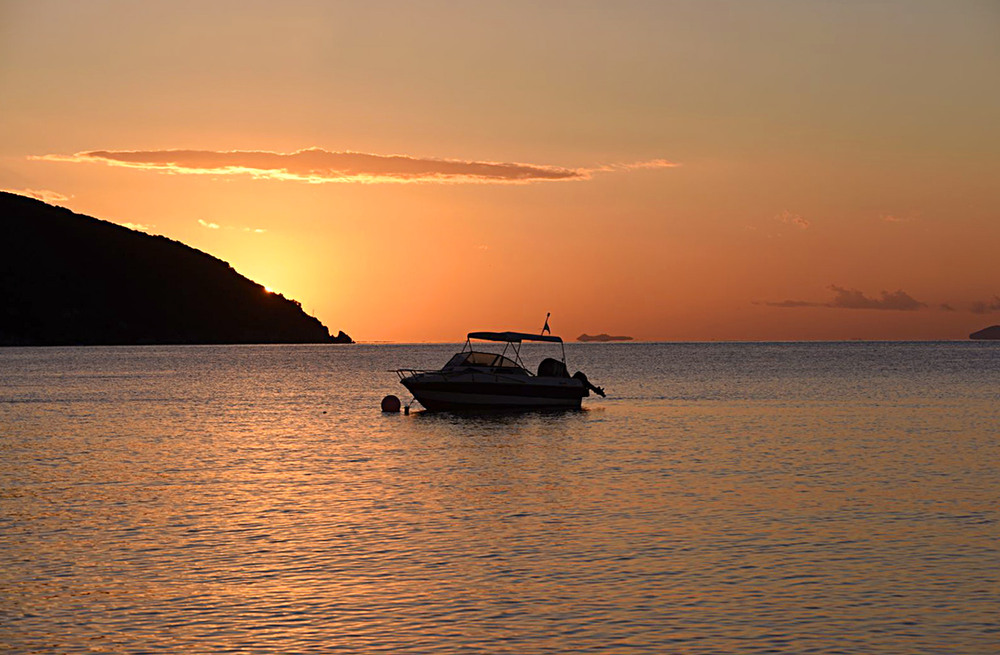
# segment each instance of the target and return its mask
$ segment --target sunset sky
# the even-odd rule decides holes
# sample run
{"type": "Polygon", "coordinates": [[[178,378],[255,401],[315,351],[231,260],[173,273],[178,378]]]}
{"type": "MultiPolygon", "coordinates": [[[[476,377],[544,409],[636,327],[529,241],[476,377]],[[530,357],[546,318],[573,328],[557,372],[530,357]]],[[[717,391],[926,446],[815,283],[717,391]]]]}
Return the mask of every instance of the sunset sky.
{"type": "Polygon", "coordinates": [[[335,332],[342,329],[361,341],[456,341],[473,329],[540,329],[547,311],[555,334],[611,332],[646,340],[955,339],[1000,319],[1000,2],[984,1],[398,2],[137,2],[0,0],[0,189],[33,195],[76,211],[182,241],[225,260],[245,276],[293,298],[335,332]]]}

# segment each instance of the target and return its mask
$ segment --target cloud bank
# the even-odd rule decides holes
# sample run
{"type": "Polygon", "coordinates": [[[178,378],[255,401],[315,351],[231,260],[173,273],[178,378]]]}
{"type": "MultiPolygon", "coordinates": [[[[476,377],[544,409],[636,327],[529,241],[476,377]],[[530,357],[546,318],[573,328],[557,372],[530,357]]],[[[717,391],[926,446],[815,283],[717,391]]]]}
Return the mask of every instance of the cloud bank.
{"type": "Polygon", "coordinates": [[[996,296],[990,301],[976,301],[971,304],[971,310],[973,313],[980,314],[990,313],[996,311],[1000,311],[1000,296],[996,296]]]}
{"type": "Polygon", "coordinates": [[[850,309],[873,309],[911,311],[927,307],[925,303],[918,301],[902,290],[891,292],[881,291],[881,298],[877,299],[866,297],[860,290],[843,288],[833,285],[829,288],[835,292],[835,297],[829,306],[850,309]]]}
{"type": "Polygon", "coordinates": [[[671,168],[680,167],[679,163],[670,161],[665,159],[655,159],[629,163],[618,163],[605,165],[590,169],[577,169],[583,172],[589,173],[600,172],[624,172],[636,170],[671,168]]]}
{"type": "MultiPolygon", "coordinates": [[[[786,308],[819,307],[831,308],[911,311],[930,308],[928,304],[917,300],[902,290],[891,292],[882,291],[879,298],[868,297],[862,291],[831,285],[829,289],[834,292],[834,297],[828,302],[821,302],[792,299],[774,302],[757,302],[753,304],[786,308]]],[[[976,314],[986,314],[1000,311],[1000,295],[994,295],[992,299],[987,301],[959,302],[939,302],[934,309],[947,312],[967,311],[976,314]]]]}
{"type": "Polygon", "coordinates": [[[834,292],[834,298],[827,303],[798,300],[786,300],[778,302],[764,302],[767,306],[791,308],[796,307],[821,307],[849,309],[912,311],[928,307],[926,303],[920,302],[902,290],[892,292],[882,291],[880,298],[867,297],[861,290],[844,288],[832,284],[829,289],[834,292]]]}
{"type": "Polygon", "coordinates": [[[90,151],[67,155],[54,154],[30,157],[35,160],[81,163],[93,163],[179,174],[246,175],[256,178],[314,183],[505,183],[520,184],[543,181],[589,180],[593,173],[644,168],[666,168],[678,165],[663,159],[594,168],[567,168],[547,165],[425,158],[402,155],[382,155],[347,151],[334,153],[316,147],[291,153],[260,151],[155,150],[151,151],[90,151]]]}

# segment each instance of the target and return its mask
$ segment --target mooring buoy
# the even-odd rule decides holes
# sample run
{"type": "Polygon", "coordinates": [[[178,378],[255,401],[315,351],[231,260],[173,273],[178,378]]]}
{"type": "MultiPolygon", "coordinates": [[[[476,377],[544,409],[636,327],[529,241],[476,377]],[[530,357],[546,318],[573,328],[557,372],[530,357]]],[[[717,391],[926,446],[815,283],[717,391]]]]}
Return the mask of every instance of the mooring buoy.
{"type": "Polygon", "coordinates": [[[381,411],[385,413],[397,413],[400,411],[401,405],[399,398],[394,395],[386,395],[381,402],[381,411]]]}

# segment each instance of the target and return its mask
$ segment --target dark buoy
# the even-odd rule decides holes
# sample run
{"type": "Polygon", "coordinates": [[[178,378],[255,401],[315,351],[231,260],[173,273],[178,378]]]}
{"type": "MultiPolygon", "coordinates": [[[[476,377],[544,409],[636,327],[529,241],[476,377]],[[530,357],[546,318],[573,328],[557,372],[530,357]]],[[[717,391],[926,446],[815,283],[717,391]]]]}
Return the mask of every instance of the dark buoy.
{"type": "Polygon", "coordinates": [[[387,413],[397,413],[400,411],[401,405],[399,398],[394,395],[386,395],[381,402],[381,411],[387,413]]]}

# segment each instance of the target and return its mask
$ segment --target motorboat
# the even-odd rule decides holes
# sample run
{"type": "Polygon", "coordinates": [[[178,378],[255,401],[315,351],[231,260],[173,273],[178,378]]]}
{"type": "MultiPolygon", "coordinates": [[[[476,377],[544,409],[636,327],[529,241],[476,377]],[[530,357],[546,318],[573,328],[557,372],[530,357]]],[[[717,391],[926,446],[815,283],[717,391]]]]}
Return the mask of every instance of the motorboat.
{"type": "Polygon", "coordinates": [[[582,371],[570,376],[566,365],[565,346],[561,337],[507,331],[503,332],[469,332],[464,347],[439,370],[396,369],[401,383],[423,407],[430,411],[474,409],[574,408],[581,408],[582,400],[593,391],[603,397],[604,390],[591,384],[582,371]],[[521,347],[524,342],[543,342],[560,344],[562,359],[545,358],[538,365],[537,372],[533,373],[521,361],[521,347]],[[504,343],[502,353],[481,352],[473,347],[473,340],[504,343]]]}

